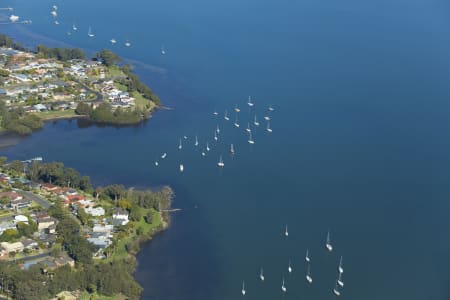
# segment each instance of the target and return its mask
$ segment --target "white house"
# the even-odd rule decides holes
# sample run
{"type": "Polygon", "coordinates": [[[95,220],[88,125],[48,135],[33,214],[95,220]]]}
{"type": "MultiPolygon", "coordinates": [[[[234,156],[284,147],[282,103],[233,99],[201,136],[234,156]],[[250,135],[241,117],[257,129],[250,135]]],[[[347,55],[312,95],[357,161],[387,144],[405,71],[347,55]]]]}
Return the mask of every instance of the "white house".
{"type": "Polygon", "coordinates": [[[112,219],[113,217],[113,223],[117,225],[126,225],[129,221],[128,215],[129,217],[129,215],[127,211],[123,209],[117,209],[113,214],[112,219]]]}

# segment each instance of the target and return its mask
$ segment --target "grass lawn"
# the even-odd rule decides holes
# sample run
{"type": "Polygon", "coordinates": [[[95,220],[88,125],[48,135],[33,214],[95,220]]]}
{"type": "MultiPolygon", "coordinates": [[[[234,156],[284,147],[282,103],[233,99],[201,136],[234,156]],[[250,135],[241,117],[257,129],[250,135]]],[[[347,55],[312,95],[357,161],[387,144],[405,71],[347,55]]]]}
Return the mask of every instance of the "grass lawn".
{"type": "MultiPolygon", "coordinates": [[[[107,296],[96,294],[95,295],[95,299],[100,300],[124,300],[128,298],[123,295],[107,296]]],[[[87,292],[83,292],[79,297],[78,299],[83,300],[88,300],[92,299],[92,295],[87,292]]]]}
{"type": "Polygon", "coordinates": [[[107,73],[108,77],[121,76],[125,76],[125,75],[120,69],[118,66],[111,66],[106,70],[108,70],[107,73]]]}
{"type": "MultiPolygon", "coordinates": [[[[134,224],[134,226],[132,234],[127,234],[127,237],[120,240],[117,245],[116,250],[110,258],[118,260],[126,258],[129,255],[125,247],[125,245],[129,243],[136,238],[136,229],[141,228],[143,236],[150,232],[154,232],[161,224],[161,218],[159,213],[152,209],[152,225],[145,222],[144,217],[138,222],[129,222],[134,224]]],[[[142,208],[143,214],[144,216],[148,210],[142,208]]]]}
{"type": "Polygon", "coordinates": [[[114,86],[118,89],[123,92],[127,92],[128,90],[126,86],[117,82],[114,82],[114,86]]]}
{"type": "Polygon", "coordinates": [[[60,118],[68,118],[72,117],[77,116],[74,110],[70,109],[66,110],[58,111],[52,111],[33,113],[40,117],[44,120],[48,120],[60,118]]]}
{"type": "Polygon", "coordinates": [[[156,105],[153,102],[146,99],[138,92],[134,91],[136,92],[132,92],[132,97],[136,99],[135,100],[136,106],[140,108],[141,109],[145,109],[146,107],[146,105],[150,105],[150,109],[154,109],[152,108],[156,105]]]}

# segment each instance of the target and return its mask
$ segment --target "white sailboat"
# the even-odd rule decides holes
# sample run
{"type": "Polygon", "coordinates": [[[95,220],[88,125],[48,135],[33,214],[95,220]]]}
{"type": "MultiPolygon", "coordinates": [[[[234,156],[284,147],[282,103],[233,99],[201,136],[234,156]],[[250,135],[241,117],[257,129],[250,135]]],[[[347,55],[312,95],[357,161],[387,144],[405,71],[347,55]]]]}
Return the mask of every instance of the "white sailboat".
{"type": "Polygon", "coordinates": [[[182,148],[182,142],[181,137],[179,140],[179,144],[178,149],[181,150],[182,148]]]}
{"type": "Polygon", "coordinates": [[[284,233],[287,238],[289,234],[288,231],[288,227],[286,224],[285,229],[285,233],[284,233]]]}
{"type": "Polygon", "coordinates": [[[217,141],[218,139],[217,133],[218,132],[214,131],[214,140],[217,141]]]}
{"type": "Polygon", "coordinates": [[[270,122],[267,123],[267,129],[266,127],[267,132],[272,133],[273,132],[270,126],[270,122]]]}
{"type": "Polygon", "coordinates": [[[196,134],[195,138],[195,142],[194,145],[197,146],[198,146],[199,142],[198,144],[198,138],[196,134]]]}
{"type": "Polygon", "coordinates": [[[234,146],[232,143],[230,146],[230,152],[231,154],[235,154],[234,146]]]}
{"type": "Polygon", "coordinates": [[[249,131],[249,136],[248,143],[250,144],[254,144],[255,143],[252,137],[251,131],[250,133],[249,131]]]}
{"type": "Polygon", "coordinates": [[[337,283],[340,287],[344,287],[344,282],[342,278],[342,273],[339,273],[337,283]]]}
{"type": "Polygon", "coordinates": [[[305,258],[306,262],[308,262],[309,264],[310,260],[309,253],[309,249],[307,249],[306,252],[305,258]]]}
{"type": "Polygon", "coordinates": [[[333,292],[336,296],[340,296],[340,290],[339,292],[337,281],[335,284],[335,287],[333,288],[333,292]]]}
{"type": "Polygon", "coordinates": [[[239,113],[240,111],[239,107],[236,105],[235,104],[235,109],[234,107],[235,112],[239,113]]]}
{"type": "Polygon", "coordinates": [[[224,167],[224,163],[221,155],[219,161],[217,164],[218,167],[224,167]]]}
{"type": "Polygon", "coordinates": [[[67,35],[70,36],[72,35],[72,32],[71,31],[67,31],[67,35]]]}
{"type": "Polygon", "coordinates": [[[127,40],[125,43],[126,48],[127,47],[130,47],[131,45],[131,43],[127,40]]]}
{"type": "Polygon", "coordinates": [[[217,125],[216,130],[217,134],[221,133],[220,132],[219,125],[217,125]]]}
{"type": "Polygon", "coordinates": [[[255,126],[259,126],[260,124],[257,120],[256,114],[254,117],[254,124],[255,126]]]}
{"type": "Polygon", "coordinates": [[[78,29],[75,23],[72,25],[72,30],[74,31],[78,31],[76,30],[78,29]]]}
{"type": "Polygon", "coordinates": [[[263,268],[260,269],[260,273],[259,277],[261,281],[264,281],[265,279],[263,272],[263,268]]]}
{"type": "Polygon", "coordinates": [[[155,161],[155,166],[158,166],[159,165],[158,161],[155,161]]]}
{"type": "Polygon", "coordinates": [[[250,123],[248,123],[248,125],[246,129],[247,132],[251,132],[250,123]]]}
{"type": "Polygon", "coordinates": [[[116,44],[117,40],[116,42],[116,39],[112,38],[110,41],[112,45],[116,44]]]}
{"type": "Polygon", "coordinates": [[[268,108],[268,109],[270,112],[274,111],[274,108],[270,105],[268,108]]]}
{"type": "Polygon", "coordinates": [[[180,164],[179,167],[180,172],[183,172],[184,170],[184,165],[182,164],[180,164]]]}
{"type": "Polygon", "coordinates": [[[227,110],[225,110],[224,119],[227,121],[229,121],[229,119],[228,115],[227,110]]]}
{"type": "Polygon", "coordinates": [[[57,17],[57,13],[54,9],[52,12],[51,10],[51,14],[53,17],[57,17]]]}
{"type": "Polygon", "coordinates": [[[58,20],[55,20],[54,23],[55,25],[59,25],[60,24],[58,20]]]}
{"type": "Polygon", "coordinates": [[[338,270],[340,274],[344,272],[343,265],[343,258],[341,255],[339,264],[338,269],[338,270]]]}
{"type": "Polygon", "coordinates": [[[270,116],[264,116],[264,120],[269,121],[271,120],[270,116]]]}
{"type": "Polygon", "coordinates": [[[333,248],[331,244],[330,237],[330,233],[328,230],[326,241],[326,247],[329,252],[330,252],[334,249],[333,248]]]}
{"type": "Polygon", "coordinates": [[[241,292],[244,297],[246,293],[245,287],[245,283],[243,280],[242,284],[242,288],[241,292]]]}
{"type": "Polygon", "coordinates": [[[291,265],[291,261],[289,259],[288,268],[288,272],[291,273],[292,273],[293,269],[291,265]]]}
{"type": "Polygon", "coordinates": [[[163,159],[165,159],[167,155],[167,153],[163,153],[161,157],[163,159]]]}
{"type": "Polygon", "coordinates": [[[92,33],[91,27],[89,27],[88,34],[89,37],[93,37],[96,35],[92,33]]]}
{"type": "Polygon", "coordinates": [[[249,107],[253,107],[254,105],[254,104],[251,100],[251,96],[248,97],[248,102],[247,103],[249,107]]]}
{"type": "Polygon", "coordinates": [[[309,284],[313,283],[312,282],[312,278],[310,270],[310,264],[308,264],[307,268],[307,272],[306,279],[309,284]]]}
{"type": "Polygon", "coordinates": [[[216,109],[215,109],[213,113],[213,115],[216,115],[217,117],[218,113],[216,109]]]}
{"type": "Polygon", "coordinates": [[[185,134],[183,137],[186,141],[188,138],[185,134]]]}
{"type": "Polygon", "coordinates": [[[201,153],[202,156],[206,156],[205,150],[203,149],[201,153]]]}
{"type": "Polygon", "coordinates": [[[210,151],[210,148],[208,142],[206,142],[206,150],[209,151],[210,151]]]}
{"type": "Polygon", "coordinates": [[[285,286],[284,277],[282,280],[282,283],[281,290],[284,292],[288,291],[287,290],[285,286]]]}
{"type": "Polygon", "coordinates": [[[56,10],[54,11],[58,10],[58,7],[56,5],[54,5],[52,6],[53,10],[56,10]]]}
{"type": "Polygon", "coordinates": [[[166,54],[165,48],[163,44],[161,47],[161,54],[164,55],[166,54]]]}
{"type": "Polygon", "coordinates": [[[237,115],[236,113],[234,125],[236,128],[239,128],[240,124],[239,126],[238,119],[237,115]]]}

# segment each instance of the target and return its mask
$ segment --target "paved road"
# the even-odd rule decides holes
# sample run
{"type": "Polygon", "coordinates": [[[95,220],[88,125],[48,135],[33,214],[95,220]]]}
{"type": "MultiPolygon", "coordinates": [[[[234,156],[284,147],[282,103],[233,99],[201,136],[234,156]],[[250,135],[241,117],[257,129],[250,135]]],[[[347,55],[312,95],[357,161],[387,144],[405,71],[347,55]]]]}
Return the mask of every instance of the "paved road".
{"type": "Polygon", "coordinates": [[[52,204],[51,202],[47,200],[32,193],[26,191],[22,191],[23,194],[33,201],[34,201],[44,208],[46,209],[50,207],[52,204]]]}

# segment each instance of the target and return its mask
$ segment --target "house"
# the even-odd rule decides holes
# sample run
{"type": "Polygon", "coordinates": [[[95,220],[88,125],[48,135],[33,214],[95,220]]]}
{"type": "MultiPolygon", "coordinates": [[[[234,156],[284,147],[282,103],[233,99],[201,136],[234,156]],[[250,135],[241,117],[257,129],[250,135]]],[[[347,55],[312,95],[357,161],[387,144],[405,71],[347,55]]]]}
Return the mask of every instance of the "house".
{"type": "Polygon", "coordinates": [[[10,202],[10,207],[15,210],[18,210],[29,207],[32,205],[32,201],[28,199],[21,199],[17,200],[14,200],[10,202]]]}
{"type": "Polygon", "coordinates": [[[8,221],[5,221],[0,223],[0,234],[2,234],[5,230],[10,229],[16,229],[16,223],[12,220],[8,221]]]}
{"type": "Polygon", "coordinates": [[[109,233],[113,231],[114,227],[113,225],[105,225],[95,224],[92,230],[94,232],[98,232],[109,233]]]}
{"type": "Polygon", "coordinates": [[[33,109],[37,111],[46,111],[48,110],[46,106],[42,104],[35,104],[37,105],[33,105],[33,109]]]}
{"type": "Polygon", "coordinates": [[[49,229],[51,226],[56,224],[56,219],[55,219],[51,217],[47,216],[48,217],[37,218],[37,221],[36,219],[38,226],[38,231],[41,231],[49,229]]]}
{"type": "Polygon", "coordinates": [[[100,207],[95,207],[97,208],[91,207],[87,207],[83,209],[86,211],[85,212],[90,215],[95,217],[99,216],[103,216],[105,215],[105,211],[104,208],[100,207]]]}
{"type": "Polygon", "coordinates": [[[7,242],[2,242],[0,243],[0,247],[2,250],[2,255],[7,254],[14,251],[15,252],[22,252],[24,248],[24,245],[20,242],[11,243],[7,242]]]}
{"type": "Polygon", "coordinates": [[[13,191],[10,191],[6,192],[0,192],[0,198],[6,197],[9,201],[15,201],[23,199],[23,197],[19,194],[13,191]]]}
{"type": "Polygon", "coordinates": [[[21,242],[23,244],[23,248],[25,249],[34,250],[32,249],[37,249],[38,247],[38,243],[35,241],[31,239],[26,239],[21,242]]]}
{"type": "Polygon", "coordinates": [[[54,263],[55,261],[56,266],[59,267],[66,265],[73,267],[75,266],[75,261],[71,258],[67,256],[60,256],[62,257],[55,258],[54,263]]]}
{"type": "Polygon", "coordinates": [[[45,190],[51,192],[49,191],[54,191],[58,189],[59,187],[50,183],[44,183],[43,185],[42,183],[42,188],[45,190]]]}
{"type": "Polygon", "coordinates": [[[129,221],[129,215],[127,211],[121,208],[118,208],[113,214],[112,216],[114,225],[126,225],[129,221]]]}
{"type": "Polygon", "coordinates": [[[14,218],[14,222],[15,224],[22,223],[28,224],[28,220],[29,221],[27,216],[23,215],[16,215],[14,218]]]}

